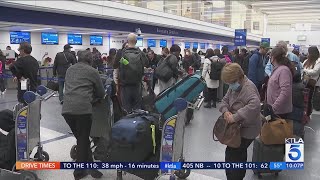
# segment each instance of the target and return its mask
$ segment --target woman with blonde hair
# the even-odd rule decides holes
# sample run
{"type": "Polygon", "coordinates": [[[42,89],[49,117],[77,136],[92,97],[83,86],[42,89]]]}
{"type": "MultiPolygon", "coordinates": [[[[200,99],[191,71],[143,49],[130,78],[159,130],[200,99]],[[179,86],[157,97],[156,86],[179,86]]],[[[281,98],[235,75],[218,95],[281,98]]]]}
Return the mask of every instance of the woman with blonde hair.
{"type": "MultiPolygon", "coordinates": [[[[259,93],[254,83],[245,76],[243,71],[239,64],[235,63],[229,63],[231,64],[226,64],[222,70],[221,77],[223,82],[229,85],[229,88],[226,94],[223,98],[221,108],[220,106],[220,111],[223,115],[224,118],[227,123],[241,123],[240,131],[241,139],[241,144],[239,148],[234,148],[227,146],[225,153],[225,162],[247,162],[247,149],[253,141],[259,134],[261,129],[260,106],[260,98],[259,93]]],[[[226,170],[227,180],[241,180],[245,177],[246,171],[245,169],[243,170],[226,170]]]]}

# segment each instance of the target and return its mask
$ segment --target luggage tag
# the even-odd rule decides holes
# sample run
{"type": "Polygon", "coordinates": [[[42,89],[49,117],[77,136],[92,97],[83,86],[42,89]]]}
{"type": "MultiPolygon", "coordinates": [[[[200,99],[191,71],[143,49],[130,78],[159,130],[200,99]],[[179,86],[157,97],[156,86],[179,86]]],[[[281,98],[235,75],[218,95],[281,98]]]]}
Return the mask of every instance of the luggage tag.
{"type": "Polygon", "coordinates": [[[27,79],[23,80],[20,81],[21,85],[21,90],[27,90],[27,79]]]}
{"type": "Polygon", "coordinates": [[[267,121],[270,121],[271,119],[271,115],[269,115],[265,117],[267,121]]]}

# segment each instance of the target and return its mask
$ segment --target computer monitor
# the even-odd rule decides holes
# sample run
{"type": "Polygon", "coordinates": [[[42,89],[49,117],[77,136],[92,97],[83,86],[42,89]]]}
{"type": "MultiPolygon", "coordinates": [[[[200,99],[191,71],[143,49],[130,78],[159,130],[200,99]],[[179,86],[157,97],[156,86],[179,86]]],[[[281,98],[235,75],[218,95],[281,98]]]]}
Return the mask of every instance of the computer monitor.
{"type": "Polygon", "coordinates": [[[147,43],[148,45],[148,47],[156,47],[156,40],[154,39],[148,39],[147,43]]]}
{"type": "Polygon", "coordinates": [[[76,34],[68,34],[68,44],[73,45],[82,45],[82,35],[76,34]]]}
{"type": "Polygon", "coordinates": [[[95,35],[91,35],[90,38],[90,45],[101,45],[99,46],[103,45],[103,36],[95,35]]]}
{"type": "Polygon", "coordinates": [[[26,42],[31,43],[31,37],[30,32],[10,32],[10,44],[20,44],[22,42],[26,42]]]}
{"type": "Polygon", "coordinates": [[[167,47],[167,40],[160,40],[160,47],[167,47]]]}
{"type": "Polygon", "coordinates": [[[59,44],[59,38],[58,33],[41,33],[41,43],[45,45],[55,45],[59,44]]]}
{"type": "Polygon", "coordinates": [[[137,38],[137,41],[136,46],[139,47],[143,47],[143,38],[137,38]]]}

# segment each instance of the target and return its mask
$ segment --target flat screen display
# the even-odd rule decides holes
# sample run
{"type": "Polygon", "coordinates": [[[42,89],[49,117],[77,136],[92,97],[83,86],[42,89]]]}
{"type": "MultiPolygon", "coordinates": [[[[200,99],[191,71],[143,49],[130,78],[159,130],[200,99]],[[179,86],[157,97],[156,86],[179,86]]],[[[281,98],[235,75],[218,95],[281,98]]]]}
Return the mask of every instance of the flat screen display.
{"type": "Polygon", "coordinates": [[[10,32],[10,43],[13,44],[20,44],[22,42],[26,42],[31,43],[31,37],[30,32],[10,32]]]}
{"type": "Polygon", "coordinates": [[[143,38],[137,38],[137,41],[136,46],[139,47],[143,47],[143,38]]]}
{"type": "Polygon", "coordinates": [[[205,43],[200,43],[200,49],[205,49],[205,43]]]}
{"type": "Polygon", "coordinates": [[[59,44],[59,38],[58,33],[42,33],[41,36],[41,42],[42,44],[51,45],[55,45],[59,44]]]}
{"type": "Polygon", "coordinates": [[[90,38],[90,45],[103,45],[103,36],[93,35],[91,35],[90,38]]]}
{"type": "Polygon", "coordinates": [[[167,47],[167,40],[160,40],[160,47],[167,47]]]}
{"type": "Polygon", "coordinates": [[[198,49],[198,42],[194,42],[193,44],[193,48],[198,49]]]}
{"type": "Polygon", "coordinates": [[[68,44],[73,45],[82,45],[82,35],[74,34],[68,34],[68,44]]]}
{"type": "Polygon", "coordinates": [[[148,39],[147,43],[148,45],[148,47],[156,47],[156,40],[154,39],[148,39]]]}
{"type": "Polygon", "coordinates": [[[191,43],[189,42],[185,42],[185,47],[186,49],[190,49],[191,45],[191,43]]]}

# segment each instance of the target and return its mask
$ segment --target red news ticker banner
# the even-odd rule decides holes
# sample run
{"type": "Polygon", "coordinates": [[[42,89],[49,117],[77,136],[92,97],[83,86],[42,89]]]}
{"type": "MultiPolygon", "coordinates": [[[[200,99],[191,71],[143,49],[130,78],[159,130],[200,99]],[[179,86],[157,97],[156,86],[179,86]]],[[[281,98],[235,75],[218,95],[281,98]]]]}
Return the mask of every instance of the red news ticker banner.
{"type": "Polygon", "coordinates": [[[16,162],[16,169],[19,170],[51,170],[60,169],[60,162],[16,162]]]}

